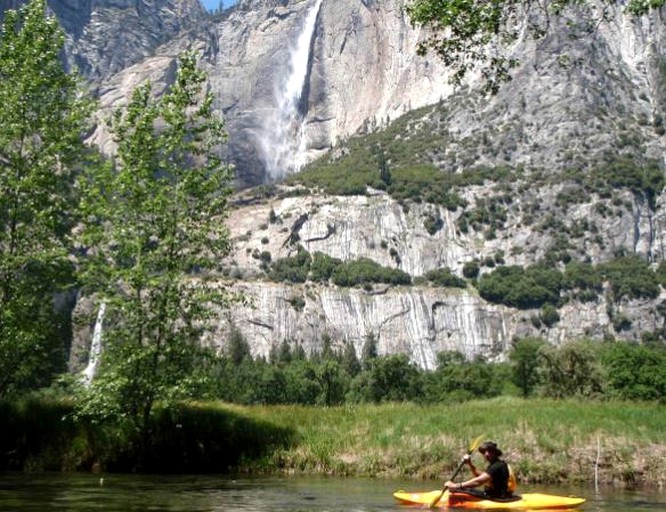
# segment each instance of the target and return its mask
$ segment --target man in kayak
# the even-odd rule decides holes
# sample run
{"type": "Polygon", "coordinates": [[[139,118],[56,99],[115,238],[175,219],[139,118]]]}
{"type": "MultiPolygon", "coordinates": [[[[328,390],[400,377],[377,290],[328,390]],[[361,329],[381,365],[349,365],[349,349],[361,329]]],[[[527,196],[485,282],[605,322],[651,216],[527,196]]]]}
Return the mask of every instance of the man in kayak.
{"type": "Polygon", "coordinates": [[[475,477],[461,483],[455,483],[449,480],[445,484],[445,488],[452,492],[463,492],[484,498],[497,500],[510,499],[515,488],[515,480],[507,463],[500,459],[503,453],[497,446],[497,444],[491,441],[486,441],[478,449],[488,463],[488,465],[485,471],[481,471],[476,468],[469,455],[465,455],[463,460],[469,467],[475,477]],[[484,492],[474,488],[484,485],[485,487],[484,492]]]}

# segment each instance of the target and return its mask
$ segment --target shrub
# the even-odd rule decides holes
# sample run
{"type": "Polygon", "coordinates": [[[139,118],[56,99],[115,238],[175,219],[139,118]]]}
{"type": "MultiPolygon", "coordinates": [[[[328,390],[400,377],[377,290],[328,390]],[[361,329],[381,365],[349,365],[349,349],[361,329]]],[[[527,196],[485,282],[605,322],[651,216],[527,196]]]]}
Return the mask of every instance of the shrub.
{"type": "Polygon", "coordinates": [[[599,271],[609,282],[616,301],[622,298],[633,299],[655,299],[659,294],[660,290],[655,278],[655,274],[650,268],[647,262],[643,259],[635,255],[621,256],[599,266],[599,271]]]}
{"type": "Polygon", "coordinates": [[[467,262],[463,265],[463,276],[469,279],[475,279],[479,276],[480,269],[478,261],[475,260],[467,262]]]}
{"type": "Polygon", "coordinates": [[[649,346],[634,344],[626,342],[615,342],[611,345],[607,346],[602,356],[602,361],[605,369],[610,390],[620,398],[628,400],[648,400],[663,399],[666,395],[666,350],[661,346],[649,346]]]}
{"type": "Polygon", "coordinates": [[[541,309],[540,318],[544,325],[551,327],[560,320],[560,316],[558,311],[556,307],[551,304],[545,304],[541,309]]]}
{"type": "Polygon", "coordinates": [[[322,252],[315,252],[313,256],[312,262],[310,267],[311,273],[310,277],[312,281],[319,282],[328,282],[337,268],[344,263],[340,259],[332,257],[322,252]]]}
{"type": "Polygon", "coordinates": [[[396,285],[406,285],[411,284],[411,277],[403,271],[384,267],[373,261],[366,258],[362,258],[339,266],[334,270],[332,277],[333,283],[339,286],[351,287],[368,283],[382,283],[396,285]]]}
{"type": "Polygon", "coordinates": [[[294,257],[281,258],[273,263],[269,274],[270,278],[278,282],[285,281],[289,281],[295,283],[301,283],[306,282],[310,267],[310,254],[300,246],[297,253],[294,257]]]}
{"type": "Polygon", "coordinates": [[[434,215],[428,214],[424,220],[423,224],[425,229],[431,236],[436,235],[437,231],[441,230],[444,224],[440,216],[435,217],[434,215]]]}
{"type": "Polygon", "coordinates": [[[522,309],[537,308],[547,303],[556,305],[559,301],[562,277],[561,273],[552,267],[536,264],[524,269],[518,266],[505,266],[496,268],[493,272],[482,276],[479,280],[478,287],[480,295],[486,300],[522,309]]]}
{"type": "Polygon", "coordinates": [[[425,276],[430,282],[436,286],[443,287],[465,288],[468,284],[465,280],[454,275],[448,267],[445,267],[427,272],[425,276]]]}

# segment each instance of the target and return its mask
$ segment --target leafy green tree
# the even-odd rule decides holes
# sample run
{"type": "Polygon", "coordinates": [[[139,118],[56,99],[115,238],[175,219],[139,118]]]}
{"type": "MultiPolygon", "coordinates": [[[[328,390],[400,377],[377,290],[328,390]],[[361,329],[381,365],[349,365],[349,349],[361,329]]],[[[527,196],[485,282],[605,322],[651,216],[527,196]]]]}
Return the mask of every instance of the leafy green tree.
{"type": "Polygon", "coordinates": [[[360,258],[360,259],[348,262],[346,264],[338,266],[334,271],[332,277],[333,283],[342,287],[350,287],[370,283],[382,283],[394,285],[407,285],[411,284],[411,279],[410,275],[399,269],[395,269],[384,267],[374,261],[367,258],[360,258]]]}
{"type": "Polygon", "coordinates": [[[445,351],[437,354],[437,369],[426,377],[426,400],[436,402],[453,400],[457,401],[475,398],[488,398],[501,394],[502,384],[496,377],[493,367],[481,358],[471,361],[467,360],[463,354],[457,351],[445,351]]]}
{"type": "Polygon", "coordinates": [[[368,333],[365,338],[364,343],[362,348],[361,361],[364,369],[368,369],[374,359],[378,358],[377,340],[377,336],[373,333],[368,333]]]}
{"type": "MultiPolygon", "coordinates": [[[[511,78],[511,70],[519,63],[511,56],[510,46],[523,36],[536,41],[547,35],[551,27],[559,20],[567,24],[569,31],[583,36],[589,35],[605,20],[615,3],[605,0],[600,3],[583,0],[561,0],[543,3],[531,1],[488,2],[483,0],[414,0],[407,5],[407,11],[413,23],[430,28],[432,35],[420,45],[419,53],[423,54],[430,50],[435,51],[454,72],[451,81],[459,85],[468,72],[479,66],[485,81],[485,89],[496,93],[502,83],[511,78]]],[[[664,4],[664,0],[629,0],[624,8],[633,15],[640,16],[654,9],[660,9],[664,4]]]]}
{"type": "Polygon", "coordinates": [[[615,342],[603,351],[602,361],[606,371],[609,389],[610,393],[624,400],[663,400],[666,395],[666,350],[662,345],[653,347],[626,342],[615,342]]]}
{"type": "Polygon", "coordinates": [[[353,343],[347,342],[344,347],[343,352],[341,358],[341,363],[342,367],[352,378],[359,374],[361,370],[361,364],[356,353],[353,343]]]}
{"type": "Polygon", "coordinates": [[[239,329],[233,324],[229,333],[227,352],[230,359],[233,364],[238,365],[244,360],[251,359],[251,351],[248,343],[239,329]]]}
{"type": "Polygon", "coordinates": [[[603,279],[600,271],[590,263],[574,261],[572,261],[566,265],[562,281],[563,289],[569,291],[576,299],[584,301],[596,299],[603,290],[603,279]]]}
{"type": "Polygon", "coordinates": [[[309,361],[305,360],[297,360],[285,367],[286,385],[285,394],[288,402],[305,405],[316,405],[320,396],[322,395],[321,385],[317,371],[316,365],[309,361]]]}
{"type": "Polygon", "coordinates": [[[215,270],[216,261],[229,251],[228,234],[224,226],[230,169],[221,162],[218,151],[225,138],[223,122],[212,110],[213,96],[204,92],[205,74],[197,68],[195,53],[187,52],[180,55],[174,84],[159,98],[154,97],[149,83],[136,88],[128,106],[115,113],[112,128],[118,147],[115,164],[92,169],[83,182],[86,221],[81,240],[88,249],[88,257],[83,261],[85,282],[89,291],[96,291],[107,304],[108,317],[104,337],[105,348],[100,375],[93,383],[81,412],[95,417],[125,419],[136,434],[139,446],[144,449],[148,441],[151,413],[158,400],[167,406],[182,398],[194,396],[201,390],[201,376],[197,374],[205,355],[199,345],[203,326],[212,313],[210,305],[225,306],[228,295],[208,282],[205,271],[215,270]]]}
{"type": "Polygon", "coordinates": [[[376,403],[391,401],[408,401],[413,400],[421,394],[419,375],[419,369],[403,354],[394,354],[375,358],[368,371],[369,376],[365,393],[365,400],[376,403]]]}
{"type": "Polygon", "coordinates": [[[54,295],[73,283],[73,267],[67,256],[71,248],[70,233],[76,221],[77,201],[74,184],[76,172],[84,156],[83,134],[87,128],[90,103],[82,92],[75,76],[67,74],[59,57],[64,44],[64,36],[55,18],[48,15],[45,0],[32,0],[20,9],[5,11],[0,40],[0,397],[29,388],[48,385],[53,374],[64,370],[66,360],[63,337],[59,335],[67,321],[54,310],[54,295]]]}
{"type": "Polygon", "coordinates": [[[589,398],[601,396],[604,390],[605,381],[596,343],[585,340],[567,343],[559,347],[545,346],[541,352],[543,359],[541,367],[543,380],[543,391],[546,396],[561,398],[577,396],[589,398]]]}
{"type": "Polygon", "coordinates": [[[347,377],[338,361],[330,359],[325,359],[317,366],[316,373],[321,390],[318,400],[318,404],[329,406],[343,404],[346,391],[347,377]]]}
{"type": "Polygon", "coordinates": [[[533,394],[540,381],[540,355],[545,345],[545,341],[539,338],[521,338],[514,342],[509,353],[509,358],[512,368],[512,380],[520,390],[523,397],[527,398],[533,394]]]}
{"type": "Polygon", "coordinates": [[[311,280],[315,282],[328,282],[332,276],[336,268],[343,264],[339,258],[334,258],[322,252],[315,252],[313,256],[310,268],[311,272],[311,280]]]}
{"type": "Polygon", "coordinates": [[[542,323],[546,326],[550,328],[561,319],[558,311],[556,307],[551,304],[545,304],[541,309],[539,316],[542,323]]]}
{"type": "Polygon", "coordinates": [[[480,269],[478,261],[473,260],[466,262],[463,266],[463,274],[465,278],[471,279],[475,279],[479,276],[480,269]]]}

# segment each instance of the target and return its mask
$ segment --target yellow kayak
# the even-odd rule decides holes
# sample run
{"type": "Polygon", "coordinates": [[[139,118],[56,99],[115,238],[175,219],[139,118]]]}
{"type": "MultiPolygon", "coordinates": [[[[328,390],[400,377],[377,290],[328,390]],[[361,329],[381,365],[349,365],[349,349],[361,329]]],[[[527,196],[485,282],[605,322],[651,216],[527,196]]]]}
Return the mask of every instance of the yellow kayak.
{"type": "MultiPolygon", "coordinates": [[[[515,500],[507,501],[496,501],[482,498],[463,493],[445,491],[437,504],[437,508],[460,508],[494,510],[501,510],[520,509],[524,510],[569,509],[574,508],[586,502],[583,498],[559,496],[539,493],[528,493],[517,495],[515,500]]],[[[392,495],[402,504],[409,505],[428,506],[441,494],[441,490],[426,492],[410,492],[399,490],[392,495]]]]}

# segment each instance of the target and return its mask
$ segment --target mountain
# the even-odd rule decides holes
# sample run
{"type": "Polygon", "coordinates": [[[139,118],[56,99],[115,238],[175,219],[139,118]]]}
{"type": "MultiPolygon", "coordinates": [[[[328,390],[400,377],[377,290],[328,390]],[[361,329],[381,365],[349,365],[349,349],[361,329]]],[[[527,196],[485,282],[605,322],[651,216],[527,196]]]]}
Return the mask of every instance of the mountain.
{"type": "MultiPolygon", "coordinates": [[[[254,352],[263,354],[286,338],[316,351],[325,333],[336,343],[353,343],[358,352],[368,334],[377,337],[379,353],[406,352],[422,367],[433,367],[437,351],[453,349],[501,359],[515,336],[539,335],[557,344],[577,337],[662,337],[664,292],[654,271],[664,258],[664,107],[666,103],[666,61],[663,10],[636,21],[617,7],[592,32],[572,18],[551,20],[550,30],[541,40],[518,40],[512,50],[521,63],[495,96],[483,94],[479,74],[472,73],[460,88],[449,85],[450,74],[435,55],[417,56],[417,45],[428,33],[411,25],[400,0],[311,0],[293,1],[245,0],[213,17],[203,13],[196,1],[71,0],[51,3],[68,34],[68,61],[81,69],[100,98],[100,119],[126,101],[134,86],[149,78],[160,89],[170,84],[177,54],[187,47],[197,48],[229,130],[228,158],[236,165],[239,191],[229,222],[236,249],[225,263],[224,283],[251,299],[249,304],[220,314],[219,324],[210,326],[206,342],[222,346],[231,324],[246,336],[254,352]],[[413,285],[370,283],[352,288],[327,281],[286,282],[275,269],[278,264],[294,265],[299,253],[324,254],[345,264],[364,258],[409,275],[413,285]],[[510,299],[481,286],[483,277],[540,265],[564,274],[569,263],[576,262],[602,274],[602,285],[560,285],[558,298],[520,299],[547,286],[538,278],[518,280],[527,290],[510,299]],[[479,283],[470,277],[465,288],[436,286],[427,273],[447,267],[459,279],[474,264],[480,271],[479,283]],[[646,276],[656,288],[619,282],[617,268],[626,275],[646,276]],[[288,176],[286,185],[252,188],[265,183],[277,183],[288,176]]],[[[101,121],[91,140],[108,153],[114,149],[101,121]]],[[[485,281],[485,287],[506,285],[498,279],[485,281]]]]}

